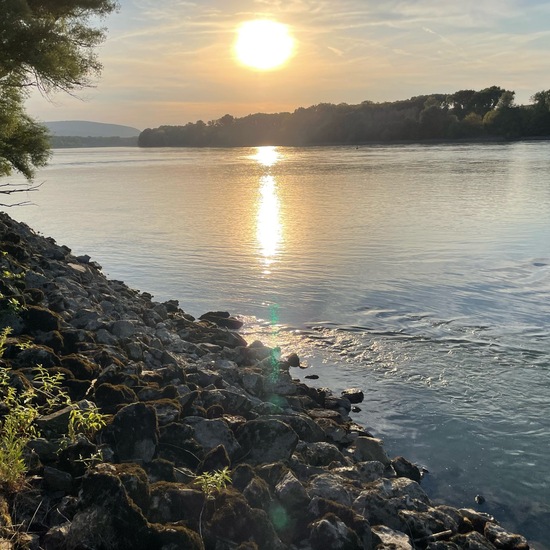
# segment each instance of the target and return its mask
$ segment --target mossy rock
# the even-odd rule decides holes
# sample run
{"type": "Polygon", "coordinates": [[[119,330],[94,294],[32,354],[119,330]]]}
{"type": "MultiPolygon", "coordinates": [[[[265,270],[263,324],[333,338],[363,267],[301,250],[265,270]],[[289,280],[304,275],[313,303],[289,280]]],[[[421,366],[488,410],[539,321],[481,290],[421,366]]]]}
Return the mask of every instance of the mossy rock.
{"type": "Polygon", "coordinates": [[[149,536],[150,548],[197,550],[204,550],[204,545],[198,533],[184,526],[178,525],[171,525],[149,524],[149,536]]]}
{"type": "Polygon", "coordinates": [[[266,512],[262,510],[250,507],[243,495],[231,488],[227,488],[216,498],[214,511],[206,521],[205,540],[210,541],[220,538],[230,541],[237,545],[249,541],[256,543],[258,547],[273,550],[282,550],[286,547],[280,540],[266,512]]]}
{"type": "Polygon", "coordinates": [[[115,385],[108,383],[103,383],[97,387],[94,394],[96,403],[105,413],[114,413],[122,406],[127,404],[136,402],[137,398],[136,393],[130,388],[124,385],[115,385]]]}
{"type": "Polygon", "coordinates": [[[149,480],[146,472],[142,467],[134,463],[124,463],[115,466],[116,474],[121,481],[128,495],[135,504],[146,514],[149,507],[150,493],[149,480]]]}
{"type": "Polygon", "coordinates": [[[98,365],[77,354],[70,354],[62,358],[61,361],[62,366],[72,372],[75,378],[82,380],[93,380],[97,375],[99,369],[98,365]]]}
{"type": "Polygon", "coordinates": [[[44,307],[33,305],[28,305],[22,315],[29,333],[59,331],[61,327],[62,319],[60,315],[44,307]]]}

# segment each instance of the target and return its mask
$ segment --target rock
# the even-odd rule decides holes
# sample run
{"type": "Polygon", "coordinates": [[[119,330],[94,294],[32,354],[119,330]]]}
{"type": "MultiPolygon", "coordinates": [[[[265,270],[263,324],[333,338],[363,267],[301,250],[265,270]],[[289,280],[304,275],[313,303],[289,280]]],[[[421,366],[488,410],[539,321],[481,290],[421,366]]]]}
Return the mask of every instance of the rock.
{"type": "Polygon", "coordinates": [[[360,462],[350,466],[344,466],[331,469],[331,472],[342,476],[352,480],[356,480],[364,484],[379,479],[383,476],[385,469],[384,465],[382,463],[375,461],[369,461],[365,462],[360,462]]]}
{"type": "Polygon", "coordinates": [[[476,531],[475,531],[464,534],[454,535],[450,540],[450,542],[456,544],[460,549],[465,548],[468,550],[496,550],[496,547],[490,542],[482,535],[476,531]]]}
{"type": "Polygon", "coordinates": [[[371,525],[383,525],[398,531],[407,531],[407,526],[403,518],[399,513],[401,510],[428,511],[429,499],[417,483],[407,478],[396,478],[394,479],[381,479],[368,484],[353,503],[353,509],[368,520],[371,525]]]}
{"type": "MultiPolygon", "coordinates": [[[[65,522],[64,524],[52,527],[44,535],[42,544],[44,550],[58,550],[67,548],[67,540],[71,524],[70,522],[65,522]]],[[[0,548],[3,550],[8,550],[8,547],[4,548],[0,542],[0,548]]]]}
{"type": "Polygon", "coordinates": [[[102,467],[101,471],[91,472],[83,478],[81,501],[77,512],[72,521],[66,539],[66,550],[77,550],[81,548],[116,548],[122,550],[146,550],[150,548],[149,541],[149,531],[147,523],[140,511],[129,499],[121,481],[114,475],[109,467],[102,467]]]}
{"type": "Polygon", "coordinates": [[[193,416],[185,418],[185,422],[194,429],[194,436],[198,443],[208,452],[213,449],[222,444],[230,457],[234,456],[241,449],[239,444],[226,422],[222,419],[209,419],[193,416]]]}
{"type": "Polygon", "coordinates": [[[61,491],[66,493],[71,491],[73,483],[73,479],[70,474],[49,466],[45,466],[43,473],[43,481],[46,488],[51,491],[61,491]]]}
{"type": "MultiPolygon", "coordinates": [[[[216,508],[211,518],[208,522],[208,537],[213,542],[220,539],[233,543],[233,547],[245,542],[254,542],[259,549],[280,550],[285,550],[286,546],[281,541],[277,535],[269,518],[265,511],[250,507],[242,495],[226,489],[216,500],[216,508]]],[[[207,547],[215,546],[207,543],[207,547]]]]}
{"type": "Polygon", "coordinates": [[[136,334],[136,326],[131,321],[125,320],[120,320],[114,322],[110,328],[111,332],[114,336],[122,339],[126,338],[130,338],[136,334]]]}
{"type": "Polygon", "coordinates": [[[353,404],[361,403],[364,399],[364,394],[362,390],[358,388],[351,388],[342,391],[341,396],[349,400],[353,404]]]}
{"type": "Polygon", "coordinates": [[[397,457],[391,461],[391,465],[392,465],[398,477],[406,477],[420,483],[422,476],[420,469],[416,466],[403,457],[397,457]]]}
{"type": "Polygon", "coordinates": [[[120,480],[129,498],[143,511],[147,511],[149,507],[150,493],[149,483],[147,475],[143,468],[136,464],[128,463],[124,464],[119,464],[115,466],[115,473],[120,480]]]}
{"type": "Polygon", "coordinates": [[[353,454],[358,461],[377,461],[387,466],[391,463],[383,447],[383,443],[381,439],[366,437],[359,437],[355,440],[353,454]]]}
{"type": "Polygon", "coordinates": [[[312,466],[327,466],[334,462],[344,465],[346,461],[344,457],[336,445],[327,442],[319,441],[320,442],[309,443],[297,446],[297,450],[304,459],[306,463],[312,466]]]}
{"type": "Polygon", "coordinates": [[[180,525],[166,525],[152,524],[149,529],[150,541],[150,549],[174,550],[179,549],[192,550],[204,550],[204,546],[198,533],[180,525]]]}
{"type": "Polygon", "coordinates": [[[306,506],[309,499],[308,494],[303,486],[290,470],[283,477],[275,487],[275,494],[284,507],[289,510],[298,509],[306,506]]]}
{"type": "Polygon", "coordinates": [[[308,488],[308,492],[312,497],[315,496],[334,501],[348,507],[352,505],[352,496],[348,488],[348,481],[343,477],[335,474],[327,473],[323,473],[312,478],[308,488]]]}
{"type": "Polygon", "coordinates": [[[286,361],[290,367],[296,368],[300,367],[300,360],[299,356],[295,353],[292,353],[286,357],[286,361]]]}
{"type": "Polygon", "coordinates": [[[495,519],[491,515],[471,509],[462,508],[458,511],[464,518],[471,522],[476,531],[483,533],[487,522],[495,523],[495,519]]]}
{"type": "Polygon", "coordinates": [[[484,530],[484,534],[487,539],[494,544],[497,549],[510,550],[528,550],[529,546],[526,539],[522,536],[510,533],[500,526],[494,523],[486,522],[484,530]]]}
{"type": "Polygon", "coordinates": [[[267,512],[270,512],[272,505],[272,498],[267,483],[259,477],[253,477],[243,490],[242,493],[249,505],[253,508],[257,508],[262,509],[267,512]]]}
{"type": "Polygon", "coordinates": [[[115,413],[121,405],[124,405],[134,403],[138,400],[135,392],[130,388],[121,384],[115,385],[108,383],[102,383],[96,388],[94,396],[97,404],[105,413],[115,413]]]}
{"type": "Polygon", "coordinates": [[[347,527],[345,523],[339,519],[336,515],[329,513],[323,519],[313,522],[310,527],[310,535],[309,540],[312,550],[324,550],[328,549],[341,550],[364,550],[364,546],[361,543],[357,534],[347,527]]]}
{"type": "Polygon", "coordinates": [[[410,538],[405,533],[391,529],[382,525],[372,526],[373,542],[378,550],[413,550],[410,538]]]}
{"type": "Polygon", "coordinates": [[[149,511],[147,515],[150,522],[157,523],[171,523],[185,520],[189,527],[195,530],[199,530],[199,517],[205,500],[205,496],[199,489],[192,489],[183,485],[175,483],[158,482],[152,485],[150,489],[150,500],[149,511]]]}
{"type": "Polygon", "coordinates": [[[297,434],[289,425],[278,420],[270,419],[258,419],[247,422],[238,429],[236,436],[242,450],[240,455],[243,460],[251,464],[257,464],[275,462],[282,460],[288,460],[294,451],[299,439],[297,434]]]}
{"type": "Polygon", "coordinates": [[[222,470],[225,468],[230,468],[231,462],[228,454],[224,446],[220,444],[216,447],[208,452],[197,468],[197,473],[212,472],[222,470]]]}
{"type": "Polygon", "coordinates": [[[158,427],[156,413],[154,408],[143,403],[134,403],[123,407],[115,416],[110,427],[109,433],[113,435],[113,446],[120,461],[149,462],[154,458],[158,441],[158,427]]]}
{"type": "Polygon", "coordinates": [[[307,415],[299,413],[298,414],[272,415],[270,418],[283,422],[291,427],[296,433],[299,436],[300,440],[311,443],[320,442],[324,441],[325,437],[325,433],[321,427],[307,415]]]}
{"type": "Polygon", "coordinates": [[[38,331],[42,332],[59,331],[61,327],[61,317],[56,313],[46,308],[39,306],[30,305],[25,308],[22,315],[27,328],[31,334],[38,331]]]}
{"type": "Polygon", "coordinates": [[[227,312],[219,311],[213,312],[208,312],[204,314],[199,317],[200,320],[206,320],[212,322],[221,327],[230,328],[228,329],[236,330],[240,329],[244,324],[243,322],[233,317],[227,312]]]}

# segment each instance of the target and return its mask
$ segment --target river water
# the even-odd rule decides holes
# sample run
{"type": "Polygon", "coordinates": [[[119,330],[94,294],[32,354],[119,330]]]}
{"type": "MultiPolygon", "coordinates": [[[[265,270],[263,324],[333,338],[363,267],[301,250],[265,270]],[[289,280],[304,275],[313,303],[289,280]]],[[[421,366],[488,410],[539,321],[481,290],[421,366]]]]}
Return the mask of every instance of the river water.
{"type": "Polygon", "coordinates": [[[39,192],[28,195],[34,206],[12,209],[8,213],[77,253],[86,253],[102,265],[106,274],[163,300],[175,298],[186,312],[197,315],[212,309],[225,309],[245,317],[245,337],[281,346],[284,353],[297,351],[308,368],[295,373],[299,377],[316,373],[320,379],[311,383],[339,390],[357,386],[367,394],[354,418],[384,440],[389,456],[403,455],[430,471],[421,483],[435,501],[476,508],[495,515],[507,528],[526,534],[537,548],[550,548],[550,416],[548,412],[550,381],[550,141],[497,144],[298,148],[182,149],[92,149],[56,150],[50,166],[38,172],[39,192]],[[475,504],[476,494],[485,496],[485,504],[475,504]]]}

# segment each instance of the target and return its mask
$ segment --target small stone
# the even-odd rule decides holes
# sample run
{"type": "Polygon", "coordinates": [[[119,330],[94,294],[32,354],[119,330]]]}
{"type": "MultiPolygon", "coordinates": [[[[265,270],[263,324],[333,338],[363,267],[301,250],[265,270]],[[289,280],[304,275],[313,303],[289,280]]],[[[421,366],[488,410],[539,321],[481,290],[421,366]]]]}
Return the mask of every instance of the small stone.
{"type": "Polygon", "coordinates": [[[480,505],[485,503],[486,499],[481,495],[477,494],[474,499],[476,503],[480,505]]]}
{"type": "Polygon", "coordinates": [[[313,374],[311,375],[306,375],[305,378],[308,379],[315,380],[319,379],[319,375],[313,374]]]}
{"type": "Polygon", "coordinates": [[[290,367],[300,367],[300,360],[299,356],[295,353],[291,353],[286,359],[287,362],[290,367]]]}
{"type": "Polygon", "coordinates": [[[347,398],[352,404],[361,403],[364,399],[364,394],[362,390],[358,388],[352,388],[350,389],[346,389],[341,392],[342,397],[347,398]]]}

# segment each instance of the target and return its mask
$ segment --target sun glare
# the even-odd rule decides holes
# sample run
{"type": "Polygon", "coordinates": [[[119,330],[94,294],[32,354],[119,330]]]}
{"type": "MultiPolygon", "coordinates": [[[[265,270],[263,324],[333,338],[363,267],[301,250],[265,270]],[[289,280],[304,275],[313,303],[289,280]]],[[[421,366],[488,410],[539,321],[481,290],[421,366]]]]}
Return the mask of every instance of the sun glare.
{"type": "Polygon", "coordinates": [[[255,20],[242,23],[238,30],[238,35],[235,44],[235,53],[237,58],[242,64],[258,70],[272,70],[280,67],[292,56],[294,48],[294,41],[286,25],[271,20],[255,20]]]}

